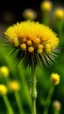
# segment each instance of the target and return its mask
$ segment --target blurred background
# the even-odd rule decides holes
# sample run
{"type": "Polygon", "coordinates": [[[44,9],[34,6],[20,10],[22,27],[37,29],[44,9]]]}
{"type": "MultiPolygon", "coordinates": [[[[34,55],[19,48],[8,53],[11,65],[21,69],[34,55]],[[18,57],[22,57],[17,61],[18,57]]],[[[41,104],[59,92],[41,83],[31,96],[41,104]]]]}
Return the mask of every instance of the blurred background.
{"type": "MultiPolygon", "coordinates": [[[[27,19],[23,13],[25,10],[26,9],[31,9],[35,11],[35,15],[34,21],[39,21],[39,22],[49,26],[50,27],[57,33],[61,43],[60,44],[61,51],[59,56],[56,61],[57,61],[56,63],[49,68],[42,68],[39,66],[38,65],[36,73],[37,77],[37,94],[38,92],[37,100],[37,104],[36,102],[37,108],[37,114],[43,114],[44,107],[45,103],[48,93],[50,86],[50,74],[54,72],[59,74],[60,76],[60,83],[57,87],[56,85],[52,98],[51,104],[49,110],[49,114],[54,114],[53,111],[53,107],[52,105],[54,100],[58,100],[61,104],[61,110],[59,114],[64,114],[64,19],[59,22],[63,21],[61,25],[60,24],[61,28],[62,29],[57,30],[59,29],[55,25],[54,27],[54,23],[53,14],[54,10],[58,7],[61,7],[64,11],[64,0],[48,0],[53,3],[52,4],[53,7],[51,12],[50,13],[49,18],[50,22],[45,21],[47,22],[44,23],[43,19],[44,21],[44,12],[41,11],[40,5],[43,0],[29,0],[13,1],[4,1],[2,0],[0,4],[0,37],[3,37],[4,32],[6,29],[6,28],[15,23],[18,22],[22,21],[27,20],[27,19]],[[59,30],[62,32],[60,33],[59,34],[59,30]]],[[[25,72],[23,69],[21,64],[19,65],[19,69],[21,70],[18,70],[13,61],[13,58],[11,57],[9,57],[10,52],[7,50],[6,46],[3,46],[0,42],[0,69],[2,66],[6,66],[8,68],[9,72],[9,80],[18,80],[21,84],[20,83],[21,89],[19,92],[20,97],[25,114],[30,114],[30,96],[28,94],[30,90],[31,86],[31,79],[30,75],[31,75],[29,70],[28,68],[25,72]],[[21,71],[20,73],[18,72],[21,71]]],[[[15,98],[14,92],[8,92],[7,96],[15,112],[15,114],[20,114],[18,108],[17,104],[18,104],[16,99],[15,98]]],[[[0,114],[7,114],[7,112],[5,104],[2,98],[2,96],[0,96],[0,114]]],[[[1,85],[2,83],[6,85],[7,84],[6,81],[1,81],[3,80],[7,80],[3,78],[2,80],[0,77],[0,81],[1,85]]],[[[1,76],[1,72],[0,74],[1,76]]]]}
{"type": "MultiPolygon", "coordinates": [[[[22,14],[25,8],[26,10],[27,8],[35,10],[37,13],[38,11],[38,15],[36,19],[38,22],[39,18],[40,14],[39,16],[40,7],[40,3],[43,1],[41,0],[36,1],[38,0],[28,0],[14,1],[16,2],[10,1],[6,1],[8,0],[4,1],[2,0],[0,4],[0,27],[4,26],[2,25],[5,24],[5,26],[3,28],[4,30],[7,25],[8,24],[12,24],[17,22],[18,21],[23,21],[24,19],[22,15],[22,14]],[[4,2],[5,6],[4,8],[3,4],[4,2]]],[[[53,3],[55,8],[55,6],[60,6],[64,7],[64,1],[62,0],[51,0],[53,3]]],[[[0,32],[1,34],[1,30],[0,28],[0,32]]]]}

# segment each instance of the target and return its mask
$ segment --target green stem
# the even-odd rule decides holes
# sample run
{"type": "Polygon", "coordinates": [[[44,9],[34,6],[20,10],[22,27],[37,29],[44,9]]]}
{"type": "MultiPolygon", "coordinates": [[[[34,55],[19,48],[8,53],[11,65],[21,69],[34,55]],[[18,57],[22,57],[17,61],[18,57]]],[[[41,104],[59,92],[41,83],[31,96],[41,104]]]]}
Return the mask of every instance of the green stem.
{"type": "Polygon", "coordinates": [[[35,72],[32,68],[32,94],[31,92],[32,96],[32,114],[36,114],[36,77],[35,72]]]}
{"type": "Polygon", "coordinates": [[[54,109],[54,114],[59,114],[59,111],[55,110],[54,109]]]}
{"type": "Polygon", "coordinates": [[[63,20],[56,20],[56,22],[55,26],[57,30],[60,42],[61,45],[63,45],[63,20]]]}
{"type": "Polygon", "coordinates": [[[14,114],[14,112],[9,101],[7,96],[5,95],[4,94],[3,99],[4,101],[8,111],[8,114],[14,114]]]}
{"type": "Polygon", "coordinates": [[[15,92],[15,96],[17,104],[20,114],[24,114],[24,113],[21,101],[20,96],[18,92],[15,92]]]}
{"type": "Polygon", "coordinates": [[[61,43],[63,42],[62,35],[63,35],[62,32],[62,26],[59,21],[57,24],[57,29],[58,33],[61,43]]]}
{"type": "Polygon", "coordinates": [[[49,13],[47,12],[43,12],[42,19],[42,23],[45,25],[49,26],[49,20],[50,22],[49,17],[49,13]]]}
{"type": "Polygon", "coordinates": [[[54,86],[51,86],[49,91],[48,96],[46,102],[45,108],[44,109],[44,113],[42,114],[48,114],[48,112],[51,101],[54,90],[54,86]]]}

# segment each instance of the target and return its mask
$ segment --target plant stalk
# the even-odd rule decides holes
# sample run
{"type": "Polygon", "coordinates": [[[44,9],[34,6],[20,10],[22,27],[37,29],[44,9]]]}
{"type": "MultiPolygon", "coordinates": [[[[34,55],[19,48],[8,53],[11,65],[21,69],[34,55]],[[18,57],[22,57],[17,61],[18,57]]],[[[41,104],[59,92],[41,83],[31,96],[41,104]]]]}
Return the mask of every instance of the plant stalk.
{"type": "Polygon", "coordinates": [[[15,96],[17,104],[20,114],[24,114],[24,112],[21,101],[20,96],[18,90],[16,93],[15,91],[15,96]]]}
{"type": "Polygon", "coordinates": [[[36,95],[37,97],[36,92],[36,77],[35,72],[32,68],[32,94],[31,92],[32,98],[32,114],[36,114],[36,95]]]}
{"type": "Polygon", "coordinates": [[[54,90],[54,86],[51,86],[49,91],[48,96],[46,102],[45,108],[44,109],[44,113],[42,114],[48,114],[48,111],[51,103],[52,97],[54,90]]]}
{"type": "Polygon", "coordinates": [[[3,95],[3,99],[7,108],[8,112],[8,114],[14,114],[14,112],[10,103],[6,95],[3,95]]]}

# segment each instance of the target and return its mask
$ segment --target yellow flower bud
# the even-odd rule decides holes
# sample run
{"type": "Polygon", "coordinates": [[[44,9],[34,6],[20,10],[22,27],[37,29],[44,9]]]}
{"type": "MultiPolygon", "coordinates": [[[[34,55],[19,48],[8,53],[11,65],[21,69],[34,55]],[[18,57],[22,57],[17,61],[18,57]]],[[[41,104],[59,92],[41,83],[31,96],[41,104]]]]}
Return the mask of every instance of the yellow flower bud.
{"type": "Polygon", "coordinates": [[[26,44],[22,43],[24,44],[22,44],[19,46],[23,49],[21,50],[26,50],[26,44]]]}
{"type": "Polygon", "coordinates": [[[46,44],[45,47],[46,52],[49,53],[51,52],[51,48],[50,44],[46,44]]]}
{"type": "Polygon", "coordinates": [[[38,49],[43,49],[43,45],[39,44],[41,45],[38,45],[38,49]]]}
{"type": "Polygon", "coordinates": [[[43,51],[42,49],[38,49],[37,51],[40,55],[43,51]]]}
{"type": "Polygon", "coordinates": [[[49,12],[50,11],[52,7],[52,3],[49,1],[43,1],[41,4],[41,10],[43,10],[49,12]]]}
{"type": "Polygon", "coordinates": [[[9,82],[9,88],[11,91],[15,91],[14,92],[19,90],[20,89],[20,85],[18,81],[13,81],[9,82]]]}
{"type": "Polygon", "coordinates": [[[42,42],[43,41],[46,41],[47,40],[46,37],[41,37],[42,42]]]}
{"type": "Polygon", "coordinates": [[[1,84],[0,85],[0,95],[6,95],[7,93],[7,87],[5,85],[1,84]]]}
{"type": "Polygon", "coordinates": [[[13,41],[15,46],[18,46],[19,44],[18,38],[15,38],[14,41],[13,41]]]}
{"type": "Polygon", "coordinates": [[[28,46],[32,45],[32,41],[30,40],[28,40],[27,43],[27,45],[30,45],[28,46]]]}
{"type": "Polygon", "coordinates": [[[59,8],[55,10],[54,13],[54,17],[57,18],[62,19],[64,16],[64,14],[63,9],[59,8]]]}
{"type": "Polygon", "coordinates": [[[4,66],[3,65],[0,69],[0,71],[3,77],[8,77],[9,75],[9,71],[8,67],[4,66]]]}
{"type": "Polygon", "coordinates": [[[53,102],[53,108],[58,111],[62,110],[61,109],[61,103],[60,102],[56,100],[56,101],[53,102]]]}
{"type": "Polygon", "coordinates": [[[33,47],[29,47],[28,50],[31,54],[34,50],[34,48],[33,47]]]}
{"type": "Polygon", "coordinates": [[[58,85],[60,81],[60,77],[57,73],[53,73],[52,72],[51,77],[50,79],[53,85],[58,85]]]}
{"type": "Polygon", "coordinates": [[[25,9],[23,13],[23,17],[26,19],[33,20],[37,17],[37,15],[35,11],[31,9],[25,9]]]}
{"type": "Polygon", "coordinates": [[[40,43],[40,39],[39,38],[35,38],[34,41],[35,44],[39,44],[40,43]]]}

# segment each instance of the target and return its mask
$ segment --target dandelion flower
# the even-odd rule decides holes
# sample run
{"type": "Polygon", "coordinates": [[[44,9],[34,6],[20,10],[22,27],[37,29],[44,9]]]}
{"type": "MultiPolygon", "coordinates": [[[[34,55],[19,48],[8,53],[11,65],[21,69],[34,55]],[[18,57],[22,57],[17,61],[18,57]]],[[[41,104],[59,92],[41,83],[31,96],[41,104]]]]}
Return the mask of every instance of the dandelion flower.
{"type": "Polygon", "coordinates": [[[9,90],[14,91],[14,92],[19,90],[20,89],[20,85],[18,81],[10,81],[9,84],[8,88],[9,86],[9,90]]]}
{"type": "Polygon", "coordinates": [[[41,10],[48,12],[50,11],[52,7],[52,3],[49,1],[45,1],[41,2],[41,6],[40,4],[41,10]]]}
{"type": "Polygon", "coordinates": [[[31,20],[35,20],[37,16],[37,13],[32,9],[25,9],[22,14],[25,19],[31,20]]]}
{"type": "Polygon", "coordinates": [[[3,65],[0,69],[1,74],[5,77],[8,77],[9,75],[9,71],[8,67],[4,66],[3,65]]]}
{"type": "Polygon", "coordinates": [[[63,19],[64,15],[64,12],[62,8],[58,8],[56,9],[55,9],[54,13],[54,17],[58,19],[63,19]]]}
{"type": "Polygon", "coordinates": [[[53,108],[58,111],[62,110],[61,109],[61,103],[58,101],[56,99],[53,103],[53,108]]]}
{"type": "Polygon", "coordinates": [[[53,85],[58,85],[60,81],[60,76],[56,73],[52,73],[51,76],[51,78],[50,78],[53,85]]]}
{"type": "Polygon", "coordinates": [[[7,91],[7,87],[5,85],[1,84],[0,85],[0,95],[6,95],[8,90],[7,91]]]}
{"type": "Polygon", "coordinates": [[[59,43],[59,40],[56,34],[48,27],[43,25],[38,22],[28,21],[24,21],[19,23],[12,25],[14,26],[11,26],[8,28],[7,29],[4,33],[5,37],[3,38],[7,40],[4,41],[7,41],[8,45],[9,43],[12,48],[13,46],[14,51],[13,49],[13,53],[16,52],[15,61],[17,61],[18,59],[18,61],[22,60],[25,67],[27,67],[29,64],[30,68],[33,64],[35,68],[38,63],[42,63],[42,65],[45,64],[46,66],[47,62],[49,64],[52,62],[50,61],[54,61],[55,54],[58,53],[57,47],[59,43]]]}

